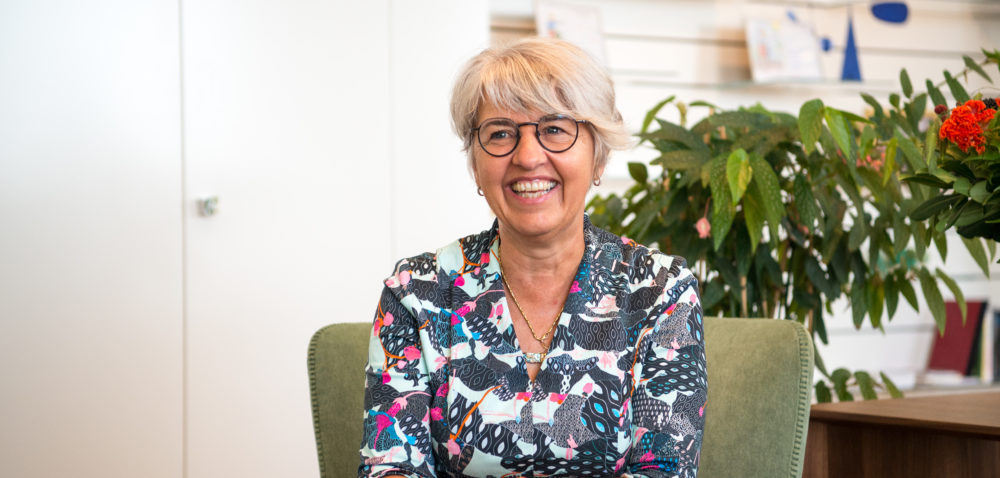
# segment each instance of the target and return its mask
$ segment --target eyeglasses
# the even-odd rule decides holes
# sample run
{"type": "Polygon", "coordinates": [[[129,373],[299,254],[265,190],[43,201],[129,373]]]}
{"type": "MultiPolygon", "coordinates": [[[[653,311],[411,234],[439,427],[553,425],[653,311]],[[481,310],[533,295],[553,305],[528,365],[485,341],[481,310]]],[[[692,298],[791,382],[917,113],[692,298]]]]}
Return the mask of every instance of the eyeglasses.
{"type": "Polygon", "coordinates": [[[472,129],[470,133],[476,134],[479,144],[487,154],[496,157],[501,157],[510,154],[517,146],[521,138],[520,128],[527,125],[533,125],[535,129],[535,136],[545,150],[555,153],[559,153],[569,150],[575,143],[578,137],[579,129],[579,124],[588,122],[584,120],[578,120],[565,115],[554,114],[542,117],[536,122],[517,123],[508,118],[495,118],[487,119],[477,127],[472,129]]]}

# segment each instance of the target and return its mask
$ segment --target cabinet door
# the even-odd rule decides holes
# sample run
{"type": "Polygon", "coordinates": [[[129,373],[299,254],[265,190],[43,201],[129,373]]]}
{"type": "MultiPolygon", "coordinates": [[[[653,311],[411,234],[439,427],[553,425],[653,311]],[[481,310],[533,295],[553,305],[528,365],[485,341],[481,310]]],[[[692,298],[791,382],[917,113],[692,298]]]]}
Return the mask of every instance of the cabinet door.
{"type": "Polygon", "coordinates": [[[182,475],[182,259],[179,22],[177,1],[60,1],[8,0],[0,3],[0,378],[0,477],[177,477],[182,475]]]}
{"type": "Polygon", "coordinates": [[[307,343],[313,331],[330,322],[372,321],[382,279],[391,271],[389,193],[390,112],[387,1],[304,2],[223,0],[183,4],[184,107],[187,255],[187,446],[188,478],[318,476],[306,367],[307,343]],[[199,216],[194,203],[204,197],[218,197],[218,210],[213,216],[199,216]]]}

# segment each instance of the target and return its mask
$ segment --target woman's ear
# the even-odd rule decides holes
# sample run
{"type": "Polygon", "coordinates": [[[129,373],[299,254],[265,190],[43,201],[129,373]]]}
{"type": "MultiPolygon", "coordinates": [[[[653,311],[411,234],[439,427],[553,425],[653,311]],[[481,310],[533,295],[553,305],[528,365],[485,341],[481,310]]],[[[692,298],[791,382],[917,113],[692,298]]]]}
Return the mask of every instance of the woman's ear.
{"type": "Polygon", "coordinates": [[[603,176],[605,170],[605,166],[604,165],[597,167],[595,166],[594,172],[593,175],[593,182],[596,182],[600,180],[603,176]]]}

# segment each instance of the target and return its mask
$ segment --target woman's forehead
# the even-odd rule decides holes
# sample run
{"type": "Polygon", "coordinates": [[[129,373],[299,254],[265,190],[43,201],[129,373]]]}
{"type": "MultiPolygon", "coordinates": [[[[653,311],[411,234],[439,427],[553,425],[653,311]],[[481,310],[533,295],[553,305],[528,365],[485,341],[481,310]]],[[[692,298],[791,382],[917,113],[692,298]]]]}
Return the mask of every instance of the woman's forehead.
{"type": "Polygon", "coordinates": [[[526,121],[534,121],[544,116],[555,113],[565,113],[561,111],[549,111],[548,109],[534,108],[515,108],[498,105],[492,102],[484,102],[484,104],[478,109],[478,122],[491,118],[509,118],[519,122],[526,121]]]}

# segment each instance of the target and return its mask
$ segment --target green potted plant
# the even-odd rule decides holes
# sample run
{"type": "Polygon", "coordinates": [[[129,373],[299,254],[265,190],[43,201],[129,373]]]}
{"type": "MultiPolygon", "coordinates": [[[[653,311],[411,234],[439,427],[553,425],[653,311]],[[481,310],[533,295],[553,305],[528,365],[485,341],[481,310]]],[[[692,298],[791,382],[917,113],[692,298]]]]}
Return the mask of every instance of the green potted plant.
{"type": "MultiPolygon", "coordinates": [[[[635,182],[625,193],[596,196],[588,205],[593,223],[688,259],[701,281],[702,305],[707,315],[780,318],[802,322],[817,340],[827,343],[826,318],[832,314],[831,303],[842,296],[849,298],[854,326],[860,328],[867,318],[872,327],[881,329],[883,317],[893,318],[901,297],[918,309],[917,286],[942,332],[944,325],[944,303],[939,284],[947,286],[964,311],[964,299],[958,285],[941,269],[932,269],[922,260],[931,246],[946,254],[945,229],[911,214],[935,195],[929,186],[913,182],[937,171],[928,169],[927,158],[935,151],[937,130],[921,129],[928,93],[914,96],[903,71],[904,103],[897,94],[889,100],[893,107],[884,110],[871,96],[863,95],[876,109],[870,120],[823,104],[819,99],[803,104],[797,117],[757,106],[727,112],[703,102],[677,105],[682,119],[679,125],[656,117],[662,108],[674,102],[670,97],[648,111],[638,137],[660,154],[649,163],[663,167],[661,174],[651,175],[645,163],[629,163],[629,171],[635,182]],[[685,120],[688,108],[709,108],[709,115],[689,127],[685,120]]],[[[863,399],[875,398],[880,387],[895,397],[901,395],[884,372],[877,381],[867,371],[827,370],[818,354],[815,361],[822,376],[815,386],[818,401],[854,399],[848,387],[857,384],[863,399]]]]}

